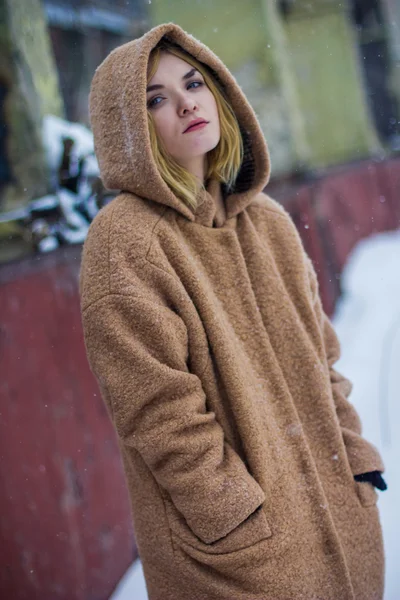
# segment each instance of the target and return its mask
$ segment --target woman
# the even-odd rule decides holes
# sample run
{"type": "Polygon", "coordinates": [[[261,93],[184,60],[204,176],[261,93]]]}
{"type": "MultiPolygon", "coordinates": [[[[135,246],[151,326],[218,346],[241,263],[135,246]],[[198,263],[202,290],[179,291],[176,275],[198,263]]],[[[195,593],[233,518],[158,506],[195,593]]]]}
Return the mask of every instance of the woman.
{"type": "Polygon", "coordinates": [[[133,510],[134,526],[150,600],[266,600],[270,599],[379,600],[383,593],[383,553],[375,490],[368,478],[383,488],[383,465],[377,450],[362,437],[358,415],[347,399],[352,385],[332,368],[340,353],[337,338],[321,306],[315,273],[289,215],[262,191],[270,177],[267,147],[254,112],[224,64],[205,46],[174,24],[164,24],[112,52],[98,69],[93,80],[90,105],[96,152],[105,186],[122,191],[94,220],[84,247],[81,276],[82,315],[88,357],[119,436],[133,510]]]}

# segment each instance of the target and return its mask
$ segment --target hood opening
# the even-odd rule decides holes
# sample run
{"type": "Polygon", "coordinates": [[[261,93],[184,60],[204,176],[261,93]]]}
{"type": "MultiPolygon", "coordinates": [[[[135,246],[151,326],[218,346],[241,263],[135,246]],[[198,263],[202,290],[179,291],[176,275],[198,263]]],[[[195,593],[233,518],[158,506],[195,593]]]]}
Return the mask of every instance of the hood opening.
{"type": "MultiPolygon", "coordinates": [[[[229,189],[229,194],[243,193],[251,189],[254,179],[255,172],[254,161],[251,144],[251,137],[248,135],[239,122],[239,128],[243,143],[243,159],[233,188],[229,189]]],[[[221,79],[216,71],[212,69],[209,65],[197,59],[204,68],[208,71],[211,76],[218,84],[224,95],[226,100],[230,103],[229,94],[224,83],[221,79]]],[[[161,45],[165,41],[177,48],[185,53],[190,54],[181,45],[177,43],[168,35],[164,35],[156,46],[161,45]]],[[[228,194],[228,187],[225,183],[221,184],[224,196],[228,194]]]]}
{"type": "Polygon", "coordinates": [[[205,45],[173,23],[168,23],[153,28],[141,37],[113,50],[98,68],[93,79],[90,94],[90,115],[98,161],[103,182],[107,188],[127,191],[144,198],[172,207],[191,220],[195,219],[194,210],[174,195],[159,173],[151,152],[147,119],[146,95],[148,62],[150,53],[164,38],[201,62],[219,84],[236,115],[243,141],[244,155],[234,188],[227,190],[227,186],[222,186],[224,195],[228,195],[227,218],[239,213],[268,182],[270,166],[267,146],[256,116],[237,82],[222,61],[205,45]]]}

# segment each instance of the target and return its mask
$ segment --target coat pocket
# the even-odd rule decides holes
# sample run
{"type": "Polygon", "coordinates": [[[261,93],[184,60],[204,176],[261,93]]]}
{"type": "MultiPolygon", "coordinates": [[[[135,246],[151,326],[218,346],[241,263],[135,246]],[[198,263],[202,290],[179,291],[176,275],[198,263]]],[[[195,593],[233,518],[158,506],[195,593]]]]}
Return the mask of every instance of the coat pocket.
{"type": "Polygon", "coordinates": [[[362,482],[354,481],[356,487],[356,491],[360,502],[362,506],[367,507],[372,506],[376,504],[378,499],[378,494],[375,488],[371,483],[367,482],[362,482]]]}
{"type": "Polygon", "coordinates": [[[207,544],[198,538],[189,527],[184,518],[175,507],[170,499],[165,499],[166,510],[172,535],[182,544],[186,544],[199,551],[209,554],[227,554],[243,550],[254,546],[260,542],[271,537],[272,533],[263,506],[258,508],[241,523],[225,536],[217,541],[207,544]]]}

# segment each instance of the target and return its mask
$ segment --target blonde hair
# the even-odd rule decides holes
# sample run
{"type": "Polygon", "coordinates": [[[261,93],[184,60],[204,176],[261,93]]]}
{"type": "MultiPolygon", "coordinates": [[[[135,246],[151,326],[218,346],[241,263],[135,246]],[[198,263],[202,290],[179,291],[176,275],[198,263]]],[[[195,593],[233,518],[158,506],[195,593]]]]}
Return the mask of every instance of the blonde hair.
{"type": "MultiPolygon", "coordinates": [[[[237,119],[220,85],[205,65],[198,61],[179,46],[163,39],[151,52],[148,65],[147,82],[151,80],[157,70],[161,56],[161,52],[168,52],[180,58],[195,68],[203,76],[205,83],[215,98],[220,122],[220,140],[216,147],[207,153],[208,159],[208,166],[205,181],[212,178],[224,183],[231,189],[234,184],[243,160],[243,143],[237,119]]],[[[148,109],[148,120],[150,139],[153,156],[161,176],[174,194],[190,206],[196,209],[199,190],[204,188],[204,184],[199,186],[199,180],[179,164],[167,151],[164,145],[157,135],[151,112],[148,109]]]]}

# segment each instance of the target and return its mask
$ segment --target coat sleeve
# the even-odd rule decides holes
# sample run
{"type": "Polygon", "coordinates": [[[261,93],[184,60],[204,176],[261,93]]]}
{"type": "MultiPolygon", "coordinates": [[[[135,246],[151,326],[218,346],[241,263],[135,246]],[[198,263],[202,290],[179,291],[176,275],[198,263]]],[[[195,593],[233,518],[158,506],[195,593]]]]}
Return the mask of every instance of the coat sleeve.
{"type": "Polygon", "coordinates": [[[188,339],[186,326],[177,313],[146,293],[142,295],[139,286],[132,295],[109,294],[93,303],[82,312],[86,349],[91,368],[98,382],[115,427],[123,445],[134,449],[140,454],[160,486],[166,491],[196,536],[206,543],[211,543],[227,535],[256,510],[265,500],[264,492],[248,471],[243,461],[224,438],[224,433],[213,412],[207,411],[205,395],[199,378],[187,370],[188,339]]]}
{"type": "Polygon", "coordinates": [[[311,260],[306,256],[314,309],[320,324],[330,377],[333,398],[348,458],[353,475],[376,471],[384,472],[382,459],[376,447],[362,437],[362,428],[360,419],[354,407],[348,399],[352,389],[352,383],[334,368],[335,363],[339,360],[341,351],[339,340],[331,323],[323,308],[319,293],[317,277],[311,260]]]}

